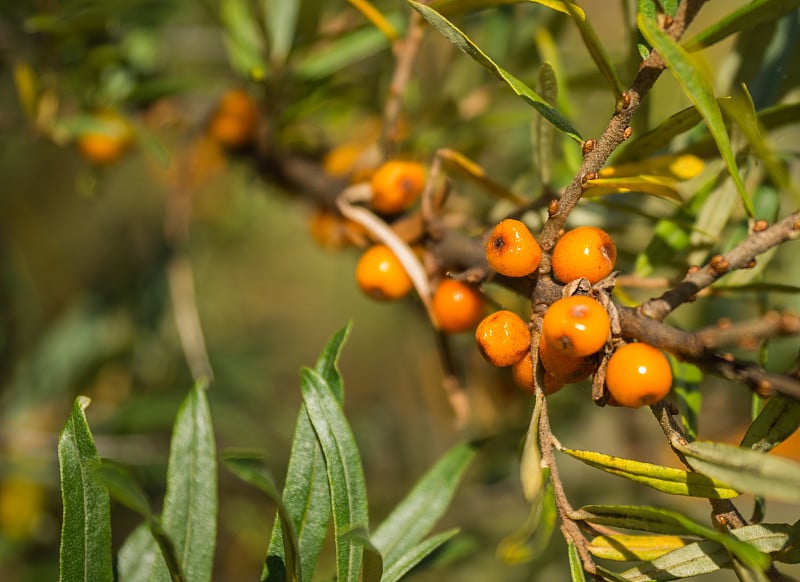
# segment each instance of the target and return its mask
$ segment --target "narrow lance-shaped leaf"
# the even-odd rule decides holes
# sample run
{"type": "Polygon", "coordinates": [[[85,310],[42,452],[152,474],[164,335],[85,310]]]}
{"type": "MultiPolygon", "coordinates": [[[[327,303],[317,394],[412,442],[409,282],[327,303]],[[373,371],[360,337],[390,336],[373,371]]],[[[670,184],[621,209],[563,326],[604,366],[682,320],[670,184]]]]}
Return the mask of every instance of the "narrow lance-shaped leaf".
{"type": "MultiPolygon", "coordinates": [[[[566,8],[564,0],[433,0],[429,5],[434,9],[444,15],[449,16],[475,12],[499,6],[522,4],[528,2],[538,4],[559,12],[568,13],[566,8]]],[[[574,6],[583,19],[586,15],[580,7],[574,6]]]]}
{"type": "MultiPolygon", "coordinates": [[[[545,121],[541,116],[535,116],[532,127],[533,146],[535,151],[534,165],[539,174],[541,183],[546,187],[551,183],[552,177],[554,130],[553,126],[545,121]]],[[[537,90],[545,101],[554,107],[558,97],[558,85],[555,71],[552,65],[546,61],[541,64],[537,86],[537,90]]]]}
{"type": "Polygon", "coordinates": [[[603,76],[610,87],[616,101],[620,102],[624,90],[614,67],[608,55],[590,22],[577,11],[575,5],[569,2],[564,2],[564,5],[578,28],[584,43],[602,76],[603,76]]]}
{"type": "Polygon", "coordinates": [[[572,518],[600,525],[672,535],[696,535],[716,542],[722,545],[746,564],[763,569],[769,565],[769,558],[754,547],[723,533],[697,523],[677,512],[645,506],[586,506],[573,513],[572,518]]]}
{"type": "Polygon", "coordinates": [[[149,582],[152,569],[158,549],[150,529],[147,523],[142,523],[128,536],[120,548],[117,557],[118,579],[125,582],[149,582]]]}
{"type": "Polygon", "coordinates": [[[741,447],[748,447],[761,452],[768,452],[794,433],[800,426],[800,402],[779,396],[775,396],[770,399],[750,426],[741,441],[741,447]]]}
{"type": "MultiPolygon", "coordinates": [[[[211,579],[216,535],[217,495],[217,476],[216,449],[210,412],[204,387],[198,382],[191,390],[179,409],[173,429],[167,473],[167,485],[162,516],[163,527],[174,543],[180,565],[187,580],[200,582],[211,579]]],[[[154,580],[168,580],[167,563],[159,555],[155,562],[152,576],[154,580]]]]}
{"type": "Polygon", "coordinates": [[[386,570],[393,568],[396,561],[425,536],[444,513],[449,505],[458,483],[475,455],[475,449],[469,445],[463,444],[456,446],[439,459],[436,464],[421,477],[408,494],[379,526],[372,537],[372,542],[380,551],[384,558],[386,570]]]}
{"type": "Polygon", "coordinates": [[[344,534],[358,527],[367,527],[368,521],[366,491],[360,457],[354,437],[346,420],[340,404],[331,387],[320,374],[313,370],[305,369],[301,373],[301,387],[306,408],[324,455],[330,493],[336,550],[337,580],[357,582],[359,576],[363,552],[361,546],[351,539],[347,539],[344,534]]]}
{"type": "Polygon", "coordinates": [[[59,579],[66,582],[82,581],[113,581],[111,548],[110,497],[105,487],[93,478],[93,470],[100,460],[85,414],[85,408],[91,403],[87,397],[79,396],[73,403],[72,411],[61,433],[58,444],[58,451],[63,509],[63,517],[61,535],[59,579]]]}
{"type": "Polygon", "coordinates": [[[774,20],[796,9],[800,4],[800,0],[753,0],[715,23],[682,44],[687,51],[693,51],[708,47],[736,33],[753,28],[764,22],[774,20]]]}
{"type": "Polygon", "coordinates": [[[271,61],[277,64],[283,64],[290,51],[293,41],[298,17],[300,0],[266,0],[262,3],[266,20],[266,28],[269,32],[271,43],[271,61]]]}
{"type": "Polygon", "coordinates": [[[579,134],[559,112],[552,107],[533,90],[515,76],[502,68],[493,61],[459,29],[439,13],[425,5],[411,0],[407,1],[436,29],[460,50],[472,58],[507,84],[515,93],[521,97],[557,128],[580,144],[582,140],[579,134]]]}
{"type": "Polygon", "coordinates": [[[576,546],[574,542],[569,542],[568,549],[568,554],[570,573],[572,582],[586,582],[586,578],[582,563],[576,546]]]}
{"type": "Polygon", "coordinates": [[[251,3],[244,0],[220,0],[220,17],[225,29],[224,41],[230,62],[234,69],[242,75],[247,76],[256,76],[263,75],[267,66],[264,57],[264,50],[263,39],[255,21],[255,16],[251,8],[251,3]]]}
{"type": "Polygon", "coordinates": [[[635,482],[640,483],[669,494],[699,497],[713,499],[724,499],[738,496],[739,492],[724,483],[698,473],[627,459],[611,456],[592,451],[565,449],[559,449],[566,454],[583,462],[588,465],[635,482]]]}
{"type": "Polygon", "coordinates": [[[651,561],[677,549],[686,546],[689,542],[683,537],[672,535],[645,535],[616,534],[612,535],[600,535],[591,539],[588,545],[588,550],[597,558],[616,561],[651,561]]]}
{"type": "Polygon", "coordinates": [[[640,14],[637,21],[640,30],[651,45],[657,50],[686,95],[694,104],[702,115],[710,132],[716,143],[722,158],[735,185],[746,211],[751,217],[754,212],[752,202],[746,190],[738,169],[719,105],[714,96],[710,80],[698,67],[689,54],[674,41],[652,20],[640,14]]]}
{"type": "MultiPolygon", "coordinates": [[[[295,530],[298,534],[298,543],[303,549],[300,555],[300,568],[303,582],[311,581],[322,548],[331,513],[330,497],[324,457],[304,404],[298,414],[283,494],[283,500],[292,517],[295,530]]],[[[332,336],[316,363],[315,369],[327,382],[340,402],[343,398],[343,383],[338,368],[338,361],[351,328],[348,324],[332,336]]],[[[279,582],[287,579],[286,558],[284,551],[283,527],[280,516],[276,516],[267,557],[261,577],[261,581],[279,582]]]]}
{"type": "Polygon", "coordinates": [[[407,573],[420,562],[448,541],[458,534],[459,529],[452,529],[447,531],[434,535],[421,542],[406,552],[388,568],[384,572],[381,582],[398,582],[407,573]]]}
{"type": "Polygon", "coordinates": [[[552,483],[549,479],[549,470],[541,470],[546,484],[537,499],[533,502],[528,516],[524,524],[517,530],[502,540],[498,546],[497,551],[498,557],[508,564],[516,564],[530,562],[538,558],[547,550],[557,519],[557,512],[553,487],[552,483]]]}
{"type": "Polygon", "coordinates": [[[367,529],[361,525],[352,530],[344,533],[343,539],[354,541],[363,548],[363,556],[360,582],[381,582],[383,575],[383,558],[380,552],[371,541],[367,529]]]}
{"type": "Polygon", "coordinates": [[[683,454],[691,467],[710,476],[727,482],[740,491],[794,503],[800,503],[800,464],[790,460],[722,443],[696,441],[679,447],[679,451],[683,454]]]}

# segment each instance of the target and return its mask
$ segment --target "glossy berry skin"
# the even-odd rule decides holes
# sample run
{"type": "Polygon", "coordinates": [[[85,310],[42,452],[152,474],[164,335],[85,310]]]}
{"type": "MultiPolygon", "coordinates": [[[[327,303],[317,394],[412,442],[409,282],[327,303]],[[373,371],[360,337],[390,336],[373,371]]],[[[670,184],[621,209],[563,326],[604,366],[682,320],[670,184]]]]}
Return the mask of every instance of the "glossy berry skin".
{"type": "Polygon", "coordinates": [[[546,311],[542,323],[542,332],[549,347],[566,355],[575,358],[588,356],[597,352],[604,346],[608,338],[610,330],[610,319],[605,309],[599,302],[588,296],[575,295],[555,301],[546,311]]]}
{"type": "Polygon", "coordinates": [[[256,136],[259,118],[259,111],[253,98],[245,91],[241,89],[232,89],[223,94],[209,122],[208,133],[214,140],[225,148],[234,149],[239,149],[253,142],[256,136]]]}
{"type": "Polygon", "coordinates": [[[77,145],[84,158],[96,165],[109,165],[119,160],[126,152],[132,144],[134,135],[130,123],[121,115],[113,111],[104,111],[94,115],[94,121],[97,127],[79,135],[76,140],[77,145]]]}
{"type": "Polygon", "coordinates": [[[505,310],[500,310],[484,318],[478,325],[475,336],[480,351],[484,358],[493,365],[499,367],[505,367],[510,366],[522,359],[530,348],[530,334],[527,324],[515,313],[505,310]]]}
{"type": "Polygon", "coordinates": [[[670,391],[673,377],[669,361],[661,351],[647,344],[641,343],[630,343],[619,348],[614,352],[609,360],[606,375],[606,385],[612,402],[616,405],[633,408],[656,403],[666,397],[670,391]]]}
{"type": "Polygon", "coordinates": [[[401,263],[390,249],[384,245],[374,245],[365,251],[356,266],[355,275],[357,283],[363,292],[368,296],[377,300],[393,300],[401,298],[411,290],[412,282],[401,263]]]}
{"type": "Polygon", "coordinates": [[[552,260],[552,267],[553,275],[564,284],[582,277],[588,279],[593,285],[607,276],[614,270],[617,254],[616,246],[608,233],[601,229],[589,226],[582,226],[566,232],[558,241],[553,249],[552,260]]]}
{"type": "Polygon", "coordinates": [[[423,166],[415,162],[399,160],[389,160],[377,169],[370,179],[373,192],[371,205],[377,212],[385,214],[395,214],[403,211],[413,204],[419,197],[424,187],[426,179],[426,172],[423,166]]]}
{"type": "Polygon", "coordinates": [[[586,357],[574,357],[566,354],[560,350],[549,347],[544,335],[542,334],[539,345],[539,360],[545,371],[544,377],[546,386],[560,386],[580,382],[595,372],[597,368],[597,359],[590,356],[586,357]]]}
{"type": "MultiPolygon", "coordinates": [[[[527,353],[521,360],[512,365],[512,372],[513,378],[517,386],[522,390],[531,394],[535,394],[535,387],[531,353],[527,353]]],[[[543,391],[545,395],[549,395],[559,391],[566,383],[545,372],[543,380],[543,391]]]]}
{"type": "Polygon", "coordinates": [[[474,328],[481,320],[483,316],[485,303],[482,295],[473,287],[463,282],[445,278],[439,285],[433,295],[432,302],[432,309],[439,328],[444,332],[453,333],[465,332],[474,328]]]}
{"type": "Polygon", "coordinates": [[[538,268],[542,253],[541,248],[525,224],[517,219],[505,219],[496,225],[492,231],[485,247],[486,257],[489,265],[499,274],[511,277],[523,277],[531,274],[538,268]]]}

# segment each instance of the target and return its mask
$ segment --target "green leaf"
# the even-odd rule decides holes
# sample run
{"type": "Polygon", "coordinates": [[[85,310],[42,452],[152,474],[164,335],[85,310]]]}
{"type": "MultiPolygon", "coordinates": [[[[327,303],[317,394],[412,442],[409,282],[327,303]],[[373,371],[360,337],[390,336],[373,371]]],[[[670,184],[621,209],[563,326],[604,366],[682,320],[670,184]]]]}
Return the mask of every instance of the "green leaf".
{"type": "Polygon", "coordinates": [[[79,396],[73,403],[72,411],[60,435],[58,443],[58,452],[63,510],[63,517],[61,534],[59,579],[68,582],[81,581],[113,581],[111,546],[110,499],[107,489],[93,478],[93,472],[100,460],[84,411],[91,401],[87,397],[79,396]]]}
{"type": "MultiPolygon", "coordinates": [[[[370,26],[345,35],[322,47],[317,48],[297,58],[293,57],[292,72],[301,78],[309,80],[315,80],[322,79],[348,67],[357,62],[388,48],[390,44],[385,35],[374,27],[370,26]]],[[[394,19],[389,19],[393,24],[397,24],[394,19]]]]}
{"type": "Polygon", "coordinates": [[[539,422],[541,415],[541,410],[544,404],[542,397],[537,397],[523,445],[522,455],[520,463],[520,478],[525,499],[528,503],[536,504],[542,495],[545,477],[541,464],[541,452],[539,440],[539,422]]]}
{"type": "MultiPolygon", "coordinates": [[[[653,0],[637,0],[637,14],[655,22],[657,13],[656,6],[656,2],[653,0]]],[[[650,49],[640,31],[637,46],[639,54],[642,60],[645,60],[649,57],[650,49]]]]}
{"type": "Polygon", "coordinates": [[[548,547],[557,519],[557,512],[552,482],[549,481],[549,469],[540,470],[543,474],[543,481],[548,482],[531,506],[529,514],[525,522],[519,529],[503,539],[497,547],[497,556],[507,564],[516,564],[530,562],[544,554],[548,547]]]}
{"type": "MultiPolygon", "coordinates": [[[[535,116],[532,126],[533,147],[535,152],[534,165],[544,186],[548,186],[551,182],[552,177],[554,130],[553,126],[545,121],[541,116],[535,116]]],[[[537,86],[537,90],[545,101],[553,107],[556,103],[558,96],[558,85],[555,70],[549,62],[545,61],[540,68],[537,86]]]]}
{"type": "Polygon", "coordinates": [[[774,396],[769,400],[748,429],[739,446],[748,447],[760,452],[768,452],[794,433],[800,426],[800,402],[779,396],[774,396]]]}
{"type": "Polygon", "coordinates": [[[678,448],[692,468],[717,479],[723,480],[740,491],[793,503],[800,503],[800,464],[787,459],[772,456],[759,452],[722,443],[696,441],[678,448]]]}
{"type": "Polygon", "coordinates": [[[104,460],[93,468],[95,478],[105,486],[116,500],[146,519],[151,519],[153,515],[145,492],[131,476],[125,468],[109,460],[104,460]]]}
{"type": "Polygon", "coordinates": [[[682,424],[688,439],[696,440],[699,426],[700,411],[702,404],[702,393],[699,387],[703,377],[703,372],[692,364],[672,359],[672,365],[674,374],[673,395],[676,396],[682,424]]]}
{"type": "Polygon", "coordinates": [[[256,23],[255,16],[251,8],[251,3],[247,0],[221,0],[219,7],[221,20],[224,27],[224,37],[225,45],[232,68],[245,77],[261,77],[268,67],[264,57],[265,50],[261,33],[256,23]]]}
{"type": "Polygon", "coordinates": [[[577,548],[574,542],[569,542],[568,549],[568,553],[570,572],[572,582],[586,582],[586,578],[582,563],[578,553],[577,548]]]}
{"type": "Polygon", "coordinates": [[[683,204],[683,197],[675,185],[675,181],[671,179],[657,176],[636,176],[638,177],[604,178],[589,179],[585,183],[584,198],[594,198],[610,194],[623,193],[641,193],[648,194],[680,204],[683,204]]]}
{"type": "Polygon", "coordinates": [[[395,563],[412,547],[425,537],[434,525],[444,513],[449,505],[458,483],[475,455],[475,449],[466,443],[453,448],[439,459],[417,482],[407,495],[385,519],[376,530],[372,537],[372,542],[379,550],[383,556],[386,570],[392,569],[395,563]]]}
{"type": "Polygon", "coordinates": [[[800,0],[753,0],[727,16],[720,19],[691,39],[684,42],[683,46],[686,51],[695,51],[712,45],[736,33],[753,28],[764,22],[774,20],[796,9],[800,4],[800,0]]]}
{"type": "Polygon", "coordinates": [[[271,475],[263,464],[263,459],[258,456],[235,453],[228,453],[223,456],[223,461],[227,468],[242,480],[254,486],[268,495],[277,507],[277,518],[280,523],[283,545],[284,564],[288,563],[292,565],[292,569],[288,573],[288,579],[293,581],[302,579],[298,536],[294,524],[292,515],[285,503],[271,475]]]}
{"type": "Polygon", "coordinates": [[[711,81],[699,68],[686,51],[678,45],[651,20],[640,14],[637,21],[639,29],[651,45],[657,50],[687,96],[694,104],[700,112],[719,150],[720,154],[737,189],[748,215],[753,216],[752,202],[746,190],[739,172],[719,105],[714,96],[711,81]]]}
{"type": "MultiPolygon", "coordinates": [[[[294,528],[298,533],[298,542],[302,550],[300,554],[300,569],[303,582],[309,582],[312,578],[324,541],[331,513],[330,495],[324,457],[305,407],[301,405],[296,424],[283,495],[284,502],[292,517],[294,528]]],[[[327,382],[339,402],[343,400],[343,382],[337,366],[340,355],[351,328],[347,326],[334,333],[316,364],[316,370],[327,382]]],[[[282,523],[277,515],[273,528],[267,557],[261,577],[262,581],[279,582],[287,579],[282,523]]]]}
{"type": "Polygon", "coordinates": [[[601,559],[617,561],[651,561],[677,549],[686,546],[689,542],[684,538],[672,535],[645,535],[616,534],[612,535],[599,535],[590,540],[588,547],[593,556],[601,559]]]}
{"type": "Polygon", "coordinates": [[[608,473],[639,483],[643,484],[668,494],[690,496],[712,499],[725,499],[738,496],[739,492],[724,483],[698,473],[606,455],[598,452],[590,451],[584,451],[562,448],[561,451],[579,460],[588,465],[602,470],[608,473]]]}
{"type": "Polygon", "coordinates": [[[459,533],[459,529],[452,529],[441,533],[433,535],[410,549],[401,556],[393,563],[391,567],[386,569],[380,582],[398,582],[402,577],[423,560],[459,533]]]}
{"type": "Polygon", "coordinates": [[[460,50],[466,54],[503,81],[517,94],[558,129],[580,144],[582,140],[579,134],[559,112],[552,107],[532,89],[510,73],[504,70],[493,61],[459,29],[442,15],[431,8],[412,0],[407,0],[428,22],[460,50]]]}
{"type": "MultiPolygon", "coordinates": [[[[566,2],[561,0],[435,0],[429,4],[435,10],[441,14],[451,16],[476,12],[494,7],[520,4],[528,2],[538,4],[559,12],[568,13],[565,7],[566,2]]],[[[573,4],[581,16],[581,18],[585,18],[585,14],[581,8],[573,4]]]]}
{"type": "Polygon", "coordinates": [[[717,542],[748,565],[765,569],[769,564],[769,558],[750,545],[725,534],[697,523],[677,512],[645,506],[586,506],[573,513],[572,518],[596,524],[670,535],[695,535],[717,542]]]}
{"type": "Polygon", "coordinates": [[[271,40],[271,60],[278,65],[283,64],[291,49],[298,20],[299,6],[299,0],[264,0],[262,5],[266,20],[265,25],[271,40]]]}
{"type": "Polygon", "coordinates": [[[117,567],[120,582],[149,582],[152,569],[156,556],[156,543],[147,523],[141,523],[128,537],[122,545],[118,553],[117,567]]]}
{"type": "Polygon", "coordinates": [[[367,527],[368,519],[366,491],[360,457],[355,440],[332,386],[316,370],[304,369],[301,373],[301,388],[306,408],[324,455],[330,493],[336,547],[337,581],[358,581],[362,557],[362,548],[355,542],[342,536],[357,527],[367,527]]]}
{"type": "MultiPolygon", "coordinates": [[[[186,580],[193,582],[211,580],[216,533],[217,499],[217,475],[216,450],[211,417],[204,387],[198,382],[192,388],[179,409],[173,429],[167,473],[167,482],[162,519],[163,527],[168,537],[172,540],[186,580]]],[[[168,565],[161,556],[156,558],[152,575],[154,580],[164,580],[168,578],[168,565]]]]}
{"type": "Polygon", "coordinates": [[[362,526],[358,526],[353,530],[344,533],[342,539],[353,541],[362,547],[364,552],[362,564],[362,568],[360,582],[380,582],[383,575],[383,559],[380,552],[374,545],[370,539],[369,534],[366,528],[362,526]]]}
{"type": "Polygon", "coordinates": [[[581,35],[583,41],[602,76],[605,78],[617,102],[621,101],[624,90],[614,67],[607,53],[590,22],[580,13],[575,5],[569,2],[564,2],[564,5],[575,23],[581,35]]]}
{"type": "Polygon", "coordinates": [[[625,146],[617,156],[615,160],[633,160],[644,159],[665,148],[673,138],[690,130],[702,121],[702,116],[695,106],[691,106],[672,115],[650,131],[627,142],[625,146]]]}

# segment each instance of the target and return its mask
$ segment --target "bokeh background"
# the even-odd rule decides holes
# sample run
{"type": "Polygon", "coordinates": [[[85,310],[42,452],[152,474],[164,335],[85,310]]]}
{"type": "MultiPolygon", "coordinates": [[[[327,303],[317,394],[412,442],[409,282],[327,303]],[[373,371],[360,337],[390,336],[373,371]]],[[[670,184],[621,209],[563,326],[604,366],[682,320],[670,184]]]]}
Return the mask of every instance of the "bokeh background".
{"type": "MultiPolygon", "coordinates": [[[[164,235],[165,204],[170,188],[170,165],[203,126],[223,90],[248,84],[235,72],[215,2],[75,1],[4,3],[0,10],[0,514],[0,569],[3,580],[36,581],[57,579],[60,511],[56,441],[74,398],[81,393],[93,399],[87,412],[101,455],[127,464],[158,506],[163,491],[171,422],[192,380],[176,332],[166,273],[170,250],[164,235]],[[66,117],[107,96],[123,96],[143,138],[128,155],[113,167],[92,167],[69,141],[42,134],[26,114],[15,73],[28,64],[66,117]]],[[[280,482],[284,473],[300,397],[298,369],[313,363],[330,335],[350,321],[354,325],[342,359],[347,413],[363,455],[373,523],[386,515],[419,475],[453,444],[472,437],[485,442],[444,520],[464,532],[414,580],[566,580],[565,551],[557,531],[546,554],[531,564],[507,565],[495,554],[499,542],[522,525],[528,511],[518,483],[519,447],[527,425],[531,401],[515,389],[506,370],[495,370],[482,361],[468,335],[453,340],[475,414],[466,430],[456,429],[443,391],[435,336],[418,302],[376,303],[361,295],[352,278],[357,250],[324,248],[309,233],[310,205],[300,192],[286,192],[264,181],[246,160],[211,152],[197,163],[209,171],[192,192],[191,228],[186,250],[194,272],[198,309],[215,378],[209,394],[219,448],[258,449],[280,482]]],[[[497,180],[528,196],[536,192],[529,108],[440,37],[428,35],[405,101],[411,154],[427,162],[437,147],[451,147],[472,156],[497,180]]],[[[464,19],[463,25],[488,53],[533,85],[541,59],[533,38],[543,29],[549,31],[564,72],[562,94],[572,121],[585,136],[598,135],[614,105],[570,22],[536,6],[508,6],[464,19]]],[[[286,90],[299,105],[285,143],[323,151],[371,129],[380,113],[393,63],[389,48],[378,46],[330,76],[286,90]]],[[[598,409],[591,403],[587,384],[559,392],[550,399],[555,434],[567,445],[669,464],[676,463],[648,410],[598,409]]],[[[216,580],[252,580],[261,572],[275,507],[221,469],[216,580]]],[[[653,218],[673,211],[670,203],[629,195],[614,200],[618,205],[581,204],[570,223],[604,224],[618,241],[620,270],[629,272],[652,237],[653,218]]],[[[681,509],[705,522],[710,508],[700,500],[674,500],[562,459],[563,475],[572,503],[649,503],[681,509]]],[[[709,378],[705,383],[701,436],[735,443],[749,419],[751,399],[745,388],[709,378]]],[[[800,309],[792,294],[727,295],[702,298],[673,321],[691,330],[725,317],[742,318],[767,306],[800,309]]],[[[619,3],[594,0],[582,4],[612,56],[620,63],[623,84],[632,79],[630,46],[619,3]]],[[[344,1],[335,1],[321,11],[302,9],[298,40],[310,48],[315,34],[333,36],[362,18],[344,1]]],[[[689,104],[667,74],[658,83],[641,123],[656,123],[689,104]]],[[[772,282],[800,286],[796,242],[779,251],[762,276],[772,282]]],[[[454,187],[473,212],[502,214],[477,186],[458,178],[454,187]]],[[[765,352],[770,369],[786,370],[799,352],[795,339],[771,342],[765,352]]],[[[139,521],[128,509],[113,505],[114,543],[118,546],[139,521]]],[[[554,183],[565,184],[578,153],[566,145],[553,162],[554,183]]],[[[797,155],[797,125],[771,136],[776,150],[797,155]]],[[[704,53],[708,61],[733,67],[734,38],[704,53]]],[[[712,3],[695,23],[696,30],[741,3],[712,3]]],[[[767,515],[790,523],[799,517],[797,509],[772,504],[767,515]]],[[[524,303],[500,289],[489,289],[499,303],[524,312],[524,303]]],[[[779,95],[789,95],[795,82],[782,69],[773,72],[781,81],[779,95]]],[[[402,2],[375,2],[403,19],[409,10],[402,2]]],[[[800,448],[790,441],[778,453],[796,457],[800,448]]],[[[676,276],[678,267],[662,265],[656,274],[676,276]]],[[[781,208],[793,209],[798,201],[780,200],[781,208]]],[[[653,292],[631,292],[635,301],[653,292]]]]}

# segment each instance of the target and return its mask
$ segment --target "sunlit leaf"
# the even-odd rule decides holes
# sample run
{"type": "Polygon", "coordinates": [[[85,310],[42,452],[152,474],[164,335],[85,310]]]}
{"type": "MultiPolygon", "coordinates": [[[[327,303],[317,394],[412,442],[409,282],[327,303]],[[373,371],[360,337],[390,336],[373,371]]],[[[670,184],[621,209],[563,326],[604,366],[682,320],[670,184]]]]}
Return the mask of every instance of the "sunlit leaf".
{"type": "Polygon", "coordinates": [[[383,556],[386,570],[393,570],[396,561],[426,536],[448,507],[460,479],[474,457],[475,449],[467,444],[457,446],[441,457],[438,462],[422,476],[407,495],[383,521],[372,536],[371,541],[380,551],[383,556]]]}
{"type": "Polygon", "coordinates": [[[459,533],[459,529],[452,529],[432,536],[421,542],[408,550],[396,560],[393,563],[391,567],[386,569],[381,582],[396,582],[423,560],[459,533]]]}
{"type": "Polygon", "coordinates": [[[523,445],[522,456],[520,463],[520,475],[524,498],[532,505],[538,501],[542,493],[545,477],[541,463],[541,453],[538,435],[539,427],[539,421],[543,404],[543,398],[537,397],[523,445]]]}
{"type": "Polygon", "coordinates": [[[674,179],[657,176],[638,176],[636,177],[610,178],[598,178],[585,181],[584,198],[592,198],[619,193],[642,193],[656,196],[679,204],[683,203],[683,197],[675,184],[674,179]]]}
{"type": "Polygon", "coordinates": [[[30,121],[35,119],[38,109],[39,89],[39,81],[33,69],[28,63],[20,62],[14,66],[13,75],[18,99],[30,121]]]}
{"type": "Polygon", "coordinates": [[[800,402],[780,396],[773,396],[767,403],[750,426],[742,439],[740,446],[748,447],[761,452],[768,452],[794,433],[800,426],[800,402]]]}
{"type": "Polygon", "coordinates": [[[578,553],[577,547],[575,546],[574,542],[570,542],[568,546],[568,554],[570,573],[572,582],[586,582],[586,578],[582,563],[578,553]]]}
{"type": "Polygon", "coordinates": [[[585,14],[581,14],[575,5],[565,1],[564,5],[575,23],[588,50],[598,69],[608,84],[617,103],[621,100],[624,89],[605,49],[590,22],[585,18],[585,14]]]}
{"type": "Polygon", "coordinates": [[[650,561],[691,543],[684,538],[672,535],[642,535],[616,534],[614,535],[602,535],[594,537],[589,541],[588,550],[597,558],[615,561],[650,561]]]}
{"type": "MultiPolygon", "coordinates": [[[[191,390],[181,406],[175,420],[170,447],[170,456],[167,468],[167,484],[162,515],[163,528],[173,542],[186,580],[197,581],[211,580],[216,534],[217,500],[217,472],[215,440],[205,388],[198,382],[191,390]]],[[[152,575],[155,580],[169,580],[168,563],[159,555],[156,559],[152,575]]]]}
{"type": "Polygon", "coordinates": [[[271,42],[270,59],[277,64],[283,64],[291,49],[297,24],[300,0],[264,0],[262,4],[265,17],[265,23],[271,42]]]}
{"type": "MultiPolygon", "coordinates": [[[[370,26],[341,36],[334,40],[321,46],[314,47],[308,52],[293,58],[292,73],[302,78],[313,80],[322,79],[348,67],[366,58],[385,50],[390,46],[387,38],[382,32],[370,26]]],[[[400,23],[393,19],[389,19],[396,26],[400,23]]]]}
{"type": "MultiPolygon", "coordinates": [[[[539,173],[540,181],[543,185],[548,186],[552,177],[554,128],[540,116],[535,116],[532,125],[533,146],[535,151],[534,166],[539,173]]],[[[537,90],[544,100],[552,106],[556,104],[558,96],[558,85],[555,70],[549,62],[545,61],[540,68],[537,86],[537,90]]]]}
{"type": "Polygon", "coordinates": [[[606,455],[598,452],[575,450],[563,448],[562,452],[581,461],[586,464],[617,476],[646,485],[660,491],[674,495],[680,495],[700,497],[712,499],[724,499],[738,496],[739,492],[722,482],[717,481],[699,473],[606,455]]]}
{"type": "Polygon", "coordinates": [[[262,37],[255,18],[251,3],[247,0],[221,0],[219,5],[220,13],[220,18],[224,26],[224,38],[229,60],[233,68],[245,77],[257,77],[263,74],[267,67],[264,55],[265,50],[262,37]]]}
{"type": "Polygon", "coordinates": [[[698,471],[726,482],[740,491],[794,503],[800,502],[800,464],[784,458],[776,457],[752,450],[721,443],[697,441],[678,447],[691,467],[698,471]]]}
{"type": "Polygon", "coordinates": [[[367,0],[348,0],[348,2],[361,12],[367,19],[391,41],[393,41],[399,38],[399,34],[386,16],[371,3],[367,0]]]}
{"type": "Polygon", "coordinates": [[[61,537],[59,579],[65,582],[82,580],[113,581],[111,546],[110,500],[108,490],[94,479],[93,472],[100,460],[85,414],[90,401],[87,397],[79,396],[73,403],[72,411],[59,437],[58,452],[63,510],[61,537]]]}
{"type": "Polygon", "coordinates": [[[736,187],[746,211],[752,216],[753,212],[752,202],[746,190],[738,169],[719,105],[715,99],[710,79],[696,64],[688,53],[676,43],[650,19],[640,14],[638,18],[639,29],[651,45],[657,50],[687,96],[702,114],[707,126],[719,149],[720,154],[736,187]]]}
{"type": "Polygon", "coordinates": [[[353,435],[334,390],[324,377],[314,370],[304,369],[301,373],[301,388],[306,409],[323,452],[330,493],[336,550],[337,580],[357,582],[360,573],[363,551],[359,544],[344,537],[345,533],[359,527],[368,527],[366,491],[359,452],[353,435]]]}
{"type": "Polygon", "coordinates": [[[579,143],[583,141],[578,133],[560,113],[552,107],[534,91],[516,77],[499,66],[493,61],[459,29],[440,14],[429,7],[412,0],[407,0],[428,22],[460,50],[472,58],[503,81],[515,92],[558,129],[579,143]]]}
{"type": "Polygon", "coordinates": [[[712,45],[733,34],[755,27],[764,22],[774,20],[796,9],[800,4],[800,0],[753,0],[730,14],[716,21],[710,26],[682,44],[687,51],[695,51],[712,45]]]}
{"type": "Polygon", "coordinates": [[[598,173],[598,178],[610,178],[633,177],[643,175],[664,177],[680,181],[689,180],[699,175],[703,170],[705,166],[704,162],[696,156],[687,154],[667,155],[652,157],[639,161],[613,165],[602,168],[598,173]]]}
{"type": "Polygon", "coordinates": [[[644,506],[596,506],[586,506],[573,513],[572,518],[600,525],[671,535],[693,535],[717,542],[748,565],[764,568],[769,564],[769,558],[751,545],[740,541],[735,538],[700,524],[674,511],[644,506]]]}
{"type": "MultiPolygon", "coordinates": [[[[445,16],[451,16],[475,12],[500,6],[519,4],[523,4],[527,2],[539,4],[553,10],[567,14],[568,12],[565,6],[565,2],[561,0],[435,0],[429,4],[435,10],[445,16]]],[[[581,8],[573,4],[576,10],[581,16],[581,18],[585,18],[585,14],[581,8]]]]}
{"type": "Polygon", "coordinates": [[[500,199],[508,200],[513,203],[520,206],[527,204],[527,200],[491,178],[483,168],[462,154],[449,148],[438,150],[438,155],[445,163],[447,167],[457,171],[484,187],[490,193],[500,199]]]}

